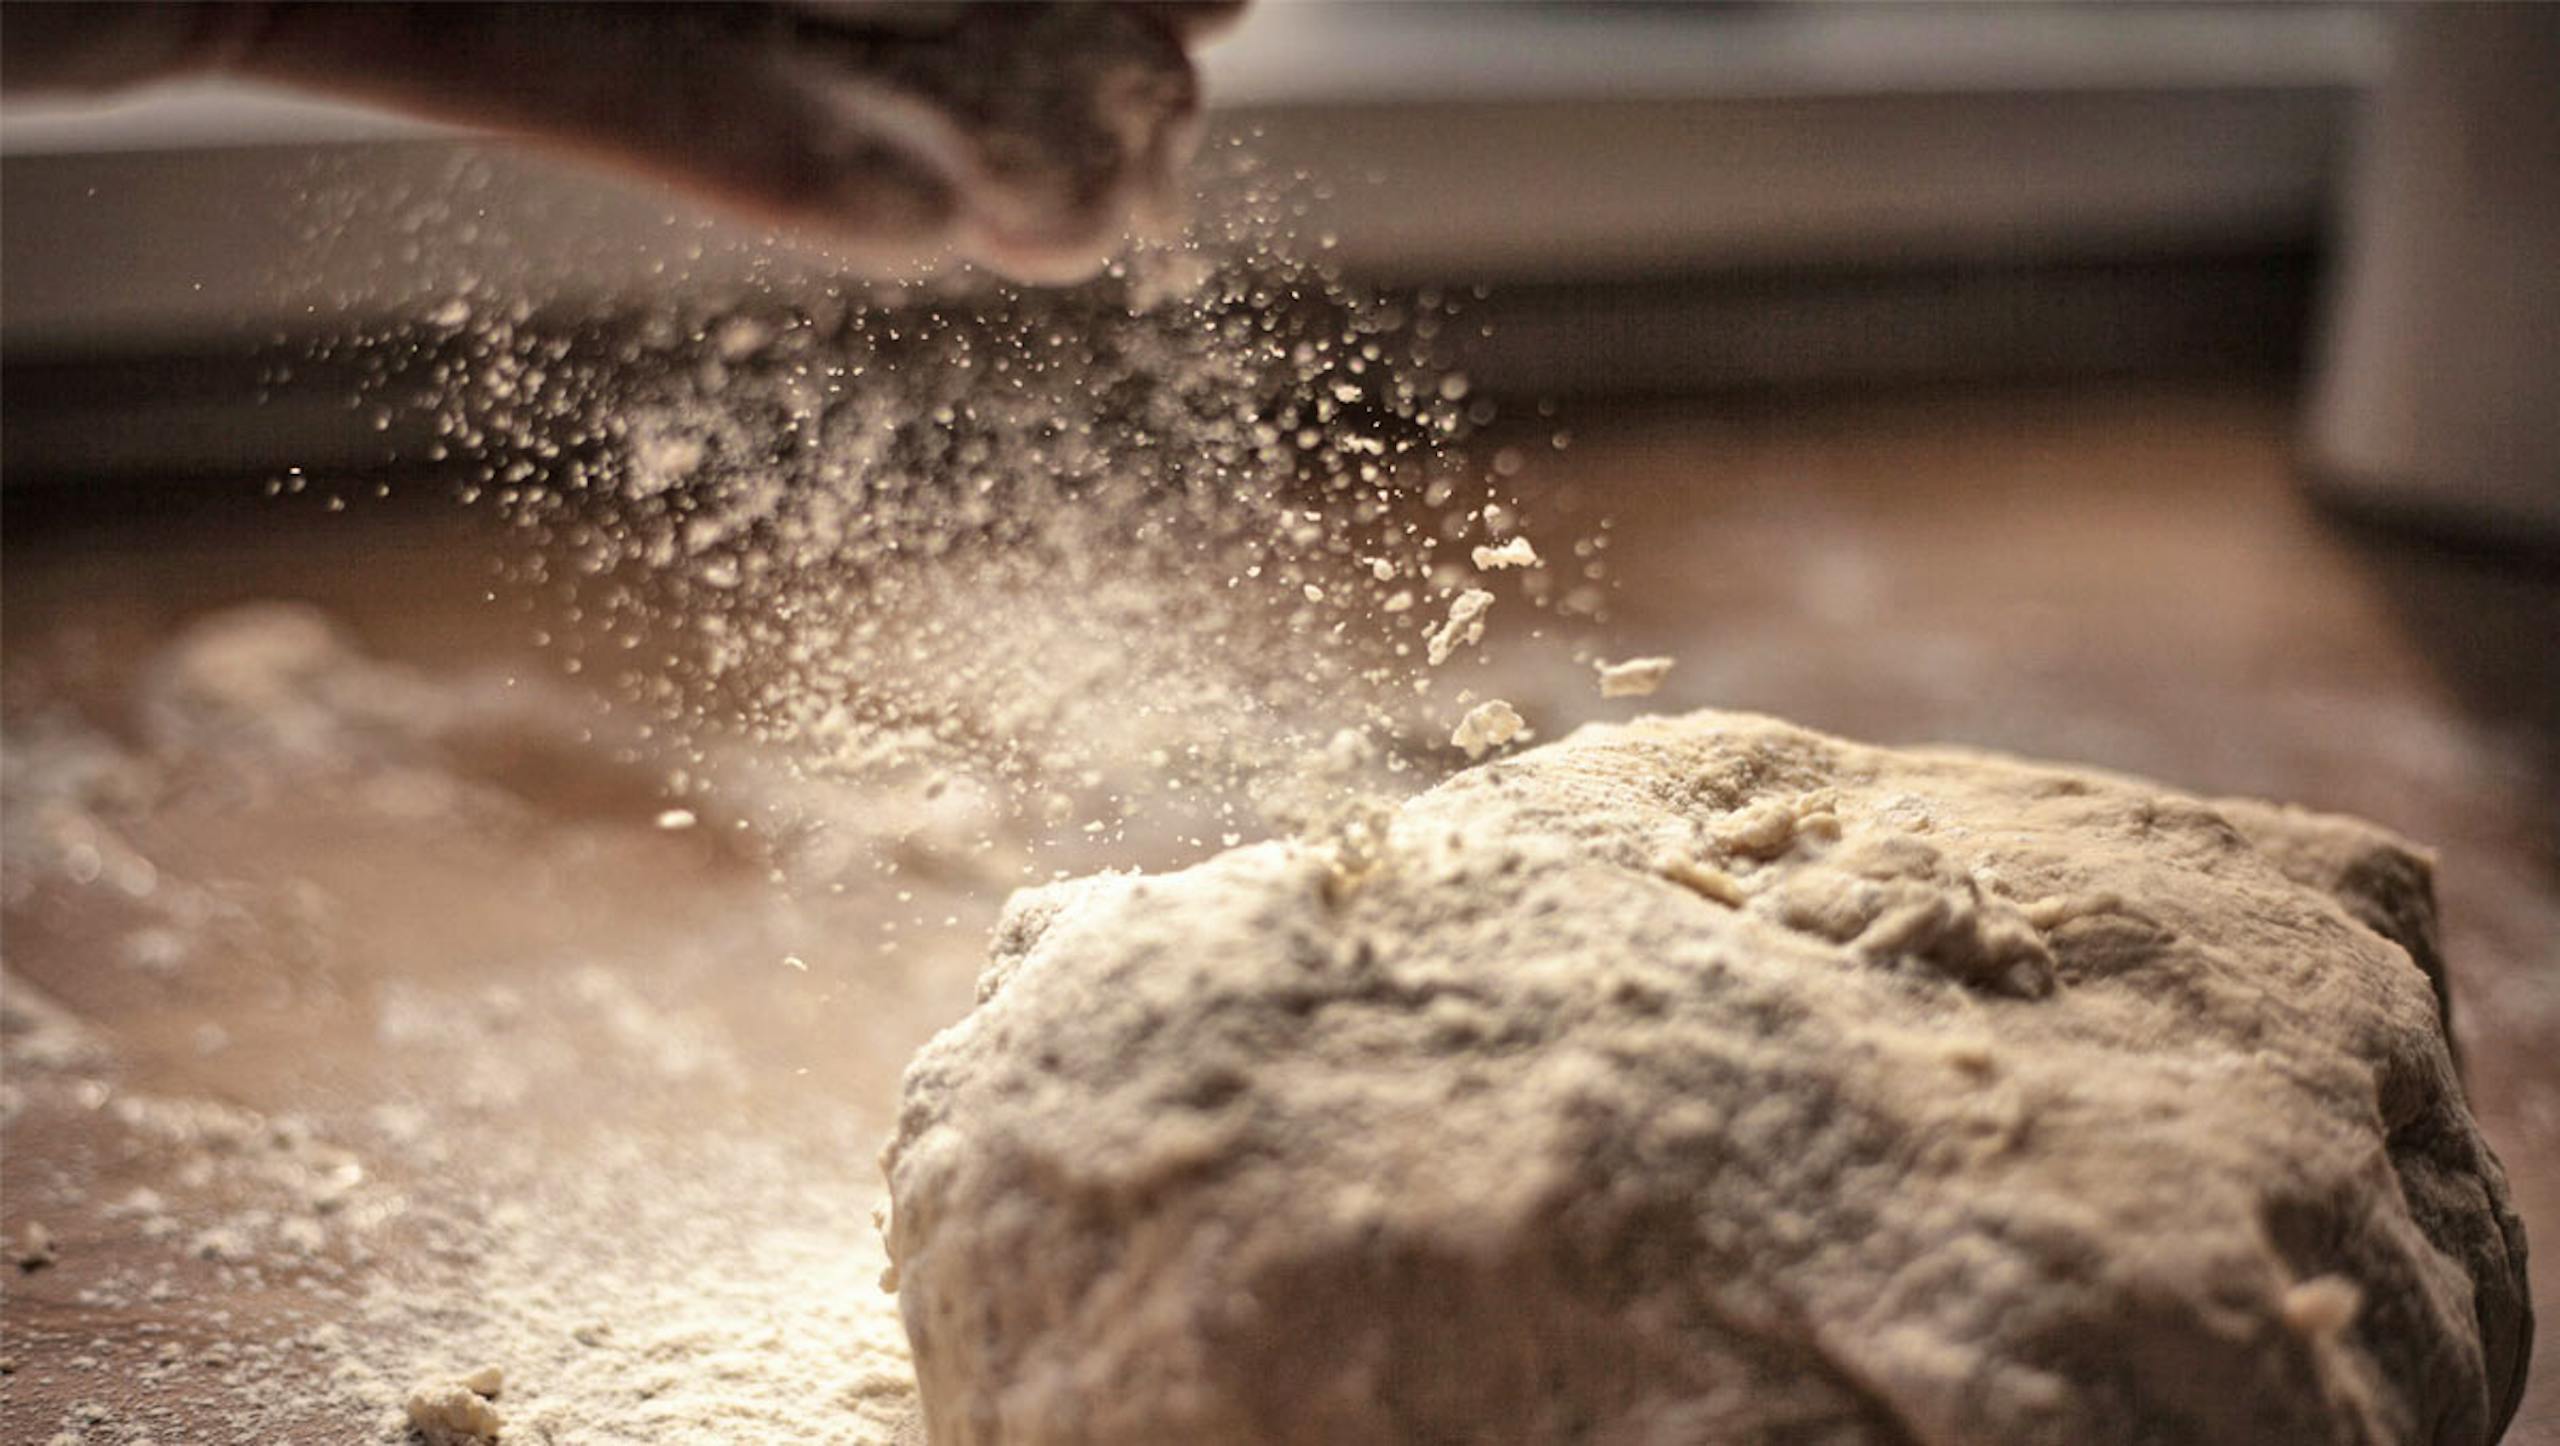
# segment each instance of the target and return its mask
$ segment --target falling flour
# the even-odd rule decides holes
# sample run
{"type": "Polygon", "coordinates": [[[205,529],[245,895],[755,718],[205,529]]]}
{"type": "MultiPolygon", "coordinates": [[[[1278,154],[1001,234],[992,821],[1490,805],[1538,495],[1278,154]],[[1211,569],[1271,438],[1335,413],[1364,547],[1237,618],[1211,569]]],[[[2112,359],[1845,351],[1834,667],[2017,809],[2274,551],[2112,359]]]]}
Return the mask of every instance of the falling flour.
{"type": "Polygon", "coordinates": [[[1539,566],[1540,560],[1532,543],[1525,537],[1514,537],[1499,545],[1474,547],[1470,558],[1478,570],[1486,571],[1539,566]]]}
{"type": "Polygon", "coordinates": [[[1465,752],[1472,760],[1521,736],[1526,722],[1510,703],[1498,700],[1489,700],[1474,707],[1462,718],[1451,736],[1451,744],[1465,752]]]}
{"type": "Polygon", "coordinates": [[[785,287],[647,305],[590,333],[557,335],[486,283],[376,348],[396,354],[380,390],[430,398],[440,455],[475,471],[467,494],[498,506],[525,542],[512,567],[516,587],[569,601],[577,626],[546,631],[547,645],[650,725],[691,791],[717,791],[716,744],[739,738],[817,779],[971,779],[1038,821],[1060,796],[1063,832],[1146,817],[1195,838],[1288,827],[1427,758],[1441,724],[1417,685],[1415,652],[1437,664],[1484,637],[1489,595],[1465,589],[1447,620],[1402,617],[1470,556],[1459,539],[1478,524],[1506,538],[1471,553],[1480,569],[1535,567],[1530,511],[1464,445],[1496,411],[1438,359],[1473,299],[1434,291],[1383,300],[1300,255],[1287,232],[1303,183],[1264,177],[1241,148],[1211,148],[1212,202],[1181,238],[1136,246],[1090,286],[1022,291],[965,274],[907,286],[785,287]],[[1313,801],[1303,787],[1271,787],[1345,724],[1387,739],[1374,773],[1313,801]]]}
{"type": "MultiPolygon", "coordinates": [[[[499,596],[550,619],[536,641],[618,712],[617,750],[664,762],[675,799],[638,804],[630,818],[669,848],[733,833],[851,836],[802,876],[834,880],[860,847],[883,873],[931,856],[1014,878],[1047,872],[1033,844],[1100,841],[1150,811],[1204,850],[1275,830],[1320,835],[1345,868],[1383,844],[1384,802],[1435,769],[1446,716],[1422,669],[1486,642],[1492,592],[1456,587],[1464,569],[1538,568],[1537,547],[1575,548],[1463,451],[1495,409],[1444,368],[1436,338],[1475,326],[1465,295],[1369,296],[1274,235],[1296,186],[1247,176],[1235,211],[1133,252],[1090,288],[1024,293],[965,277],[910,286],[779,283],[669,302],[654,292],[595,324],[558,328],[538,297],[465,274],[398,328],[315,345],[306,361],[358,370],[376,427],[422,407],[435,435],[416,460],[454,469],[512,533],[499,596]]],[[[568,1143],[498,1127],[553,1069],[583,1074],[620,1059],[710,1110],[758,1061],[637,994],[610,959],[479,1001],[444,998],[405,979],[379,980],[380,1041],[437,1083],[353,1120],[313,1121],[110,1087],[106,1046],[13,987],[7,1109],[82,1111],[170,1170],[96,1208],[145,1247],[85,1303],[144,1312],[183,1294],[226,1323],[233,1291],[282,1313],[150,1360],[115,1405],[74,1403],[60,1428],[79,1442],[327,1440],[911,1446],[916,1373],[866,1213],[878,1187],[855,1143],[785,1147],[745,1127],[673,1138],[603,1118],[568,1143]],[[563,1017],[593,1025],[584,1058],[553,1032],[563,1017]]],[[[361,658],[312,610],[274,605],[216,618],[164,660],[134,723],[149,747],[230,779],[247,747],[262,784],[289,796],[305,766],[412,801],[464,798],[442,745],[489,720],[473,703],[361,658]]],[[[14,807],[10,873],[32,848],[48,873],[124,889],[154,866],[106,828],[26,841],[61,809],[14,807]]],[[[158,920],[128,941],[136,969],[183,969],[190,935],[158,920]]],[[[1470,753],[1520,736],[1518,712],[1490,702],[1459,727],[1470,753]]],[[[49,1283],[89,1264],[31,1235],[20,1261],[49,1283]]],[[[86,781],[117,744],[82,738],[61,771],[86,781]]],[[[33,749],[13,730],[11,786],[33,749]]],[[[116,757],[144,780],[166,759],[116,757]]],[[[1523,606],[1551,606],[1529,576],[1523,606]]]]}
{"type": "Polygon", "coordinates": [[[1487,615],[1495,601],[1494,595],[1484,590],[1470,588],[1462,591],[1451,601],[1445,620],[1431,632],[1427,639],[1427,661],[1434,666],[1445,664],[1459,647],[1479,642],[1484,636],[1487,615]]]}
{"type": "Polygon", "coordinates": [[[1673,658],[1656,656],[1635,658],[1613,663],[1604,661],[1597,664],[1599,689],[1604,698],[1649,696],[1657,691],[1676,663],[1673,658]]]}

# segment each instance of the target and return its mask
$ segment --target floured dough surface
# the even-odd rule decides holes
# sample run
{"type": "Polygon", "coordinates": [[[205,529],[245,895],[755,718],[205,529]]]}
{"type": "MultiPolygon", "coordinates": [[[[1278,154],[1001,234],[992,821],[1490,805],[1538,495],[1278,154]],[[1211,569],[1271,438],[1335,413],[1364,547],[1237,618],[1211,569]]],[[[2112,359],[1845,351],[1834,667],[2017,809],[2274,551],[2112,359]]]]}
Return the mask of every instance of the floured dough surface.
{"type": "Polygon", "coordinates": [[[1603,727],[1462,774],[1407,805],[1350,859],[1320,844],[1260,844],[1167,877],[1105,876],[1018,895],[972,1014],[918,1056],[889,1153],[891,1258],[932,1438],[938,1445],[1167,1442],[2488,1443],[2514,1410],[2530,1336],[2521,1230],[2454,1077],[2438,1002],[2425,860],[2378,829],[2259,805],[2214,805],[2136,782],[1981,756],[1865,748],[1752,716],[1706,713],[1603,727]]]}

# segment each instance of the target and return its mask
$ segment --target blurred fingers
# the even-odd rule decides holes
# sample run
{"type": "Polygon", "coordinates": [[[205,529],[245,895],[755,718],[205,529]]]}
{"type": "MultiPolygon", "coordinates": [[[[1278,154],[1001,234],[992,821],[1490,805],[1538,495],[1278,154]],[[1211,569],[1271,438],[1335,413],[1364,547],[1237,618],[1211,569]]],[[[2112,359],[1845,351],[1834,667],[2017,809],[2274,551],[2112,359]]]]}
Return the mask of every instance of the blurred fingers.
{"type": "Polygon", "coordinates": [[[1132,223],[1163,224],[1196,133],[1200,94],[1184,43],[1238,9],[1234,4],[887,5],[838,0],[791,6],[508,5],[274,5],[235,64],[245,72],[472,125],[497,127],[656,173],[773,219],[817,227],[886,262],[943,244],[1026,280],[1065,280],[1098,268],[1132,223]]]}

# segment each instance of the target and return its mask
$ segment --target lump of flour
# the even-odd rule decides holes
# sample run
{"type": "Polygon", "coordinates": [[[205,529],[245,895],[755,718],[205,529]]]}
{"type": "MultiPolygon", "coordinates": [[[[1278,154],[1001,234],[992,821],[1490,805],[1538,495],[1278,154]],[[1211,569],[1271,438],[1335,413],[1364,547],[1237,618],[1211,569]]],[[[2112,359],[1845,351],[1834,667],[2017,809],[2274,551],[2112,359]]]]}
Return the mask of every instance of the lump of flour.
{"type": "Polygon", "coordinates": [[[1676,663],[1673,658],[1661,656],[1634,658],[1619,662],[1602,661],[1596,665],[1601,695],[1605,698],[1649,696],[1657,691],[1676,663]]]}
{"type": "Polygon", "coordinates": [[[1462,717],[1451,737],[1452,746],[1463,749],[1472,760],[1523,735],[1526,721],[1508,701],[1496,699],[1479,704],[1462,717]]]}
{"type": "Polygon", "coordinates": [[[405,1420],[413,1432],[429,1446],[480,1446],[497,1440],[505,1421],[492,1402],[502,1389],[502,1373],[498,1367],[485,1367],[466,1376],[423,1382],[411,1391],[405,1403],[405,1420]]]}
{"type": "Polygon", "coordinates": [[[1475,643],[1482,639],[1486,625],[1485,618],[1495,600],[1494,595],[1481,589],[1468,588],[1461,591],[1452,601],[1444,621],[1426,635],[1426,656],[1431,666],[1438,666],[1448,661],[1458,647],[1475,643]]]}
{"type": "Polygon", "coordinates": [[[2132,781],[1961,753],[1869,749],[1752,716],[1706,713],[1603,727],[1456,776],[1385,821],[1354,866],[1325,844],[1258,844],[1171,876],[1102,876],[1016,896],[972,1012],[913,1062],[891,1148],[889,1253],[935,1443],[1760,1442],[2489,1443],[2515,1408],[2530,1334],[2522,1232],[2448,1057],[2423,859],[2372,827],[2254,805],[2219,806],[2132,781]]]}

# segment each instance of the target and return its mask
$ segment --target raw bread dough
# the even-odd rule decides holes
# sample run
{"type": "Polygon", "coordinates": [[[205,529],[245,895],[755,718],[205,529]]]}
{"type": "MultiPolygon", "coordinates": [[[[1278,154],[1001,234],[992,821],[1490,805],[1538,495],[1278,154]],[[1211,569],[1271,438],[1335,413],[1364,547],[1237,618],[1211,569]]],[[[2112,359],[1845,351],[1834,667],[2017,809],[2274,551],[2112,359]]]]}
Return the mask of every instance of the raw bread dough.
{"type": "Polygon", "coordinates": [[[1180,1443],[2358,1443],[2488,1443],[2515,1409],[2530,1335],[2522,1232],[2447,1054],[2425,858],[2368,825],[1987,756],[1860,747],[1758,717],[1702,713],[1605,727],[1452,777],[1353,853],[1310,842],[1253,845],[1168,877],[1103,876],[1017,895],[972,1012],[914,1061],[890,1150],[892,1267],[936,1446],[1180,1443]]]}

